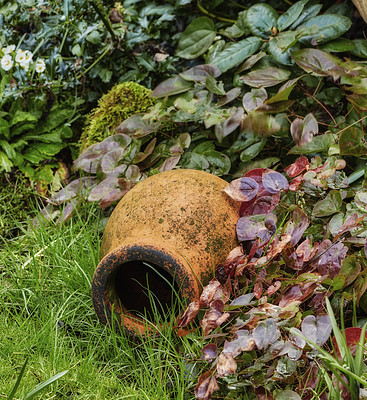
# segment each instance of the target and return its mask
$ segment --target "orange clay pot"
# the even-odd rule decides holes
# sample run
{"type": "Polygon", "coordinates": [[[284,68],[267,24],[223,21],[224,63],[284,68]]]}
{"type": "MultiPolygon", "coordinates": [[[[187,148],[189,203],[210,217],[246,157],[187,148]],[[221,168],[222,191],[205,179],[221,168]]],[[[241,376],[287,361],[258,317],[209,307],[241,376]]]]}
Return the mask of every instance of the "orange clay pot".
{"type": "Polygon", "coordinates": [[[178,293],[181,300],[189,302],[199,297],[202,287],[213,277],[215,266],[226,259],[229,252],[237,245],[235,227],[239,213],[239,205],[223,192],[228,183],[218,177],[205,172],[194,170],[173,170],[151,176],[138,184],[126,194],[116,207],[107,223],[101,244],[101,260],[95,271],[92,284],[92,298],[96,312],[101,322],[106,324],[111,321],[112,308],[127,333],[134,335],[148,333],[147,323],[139,315],[149,312],[150,305],[146,288],[153,292],[166,311],[171,305],[174,290],[178,293]]]}

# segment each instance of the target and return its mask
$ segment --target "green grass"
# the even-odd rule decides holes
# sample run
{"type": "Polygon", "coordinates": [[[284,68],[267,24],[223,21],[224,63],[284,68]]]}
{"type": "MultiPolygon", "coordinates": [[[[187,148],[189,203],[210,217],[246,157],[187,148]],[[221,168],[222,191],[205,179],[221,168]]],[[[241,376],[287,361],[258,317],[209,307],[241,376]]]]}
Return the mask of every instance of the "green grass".
{"type": "Polygon", "coordinates": [[[100,222],[103,217],[100,210],[93,204],[89,204],[66,224],[60,227],[53,224],[34,230],[27,230],[21,225],[21,235],[14,239],[0,240],[0,398],[6,398],[10,394],[25,361],[29,357],[27,366],[15,397],[20,400],[31,390],[57,373],[68,370],[67,374],[47,388],[36,399],[145,399],[149,400],[180,399],[192,399],[197,378],[188,375],[184,355],[189,354],[198,357],[200,350],[190,338],[178,339],[174,327],[174,315],[168,316],[168,320],[159,334],[139,342],[133,342],[122,333],[117,334],[115,329],[102,325],[98,320],[93,308],[90,291],[93,272],[98,262],[101,233],[100,222]]]}

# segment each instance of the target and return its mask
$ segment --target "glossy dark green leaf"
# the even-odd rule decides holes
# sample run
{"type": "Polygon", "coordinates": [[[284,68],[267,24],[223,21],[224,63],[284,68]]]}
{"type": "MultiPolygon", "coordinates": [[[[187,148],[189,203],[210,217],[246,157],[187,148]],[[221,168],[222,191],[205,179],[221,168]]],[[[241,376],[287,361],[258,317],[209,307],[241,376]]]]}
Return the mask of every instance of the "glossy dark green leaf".
{"type": "Polygon", "coordinates": [[[242,151],[240,155],[240,159],[243,163],[249,161],[257,156],[266,144],[266,139],[261,139],[261,140],[255,143],[254,143],[242,151]]]}
{"type": "Polygon", "coordinates": [[[313,4],[315,5],[305,6],[304,8],[300,15],[294,23],[290,26],[290,30],[294,30],[296,28],[304,22],[309,19],[316,16],[321,10],[322,8],[322,4],[313,4]]]}
{"type": "Polygon", "coordinates": [[[260,60],[267,55],[266,54],[264,51],[260,51],[260,52],[255,54],[250,57],[245,61],[243,63],[237,70],[236,73],[238,73],[242,72],[251,68],[260,60]]]}
{"type": "Polygon", "coordinates": [[[294,4],[286,11],[283,14],[279,16],[277,23],[278,23],[278,29],[279,31],[283,31],[291,25],[298,19],[301,14],[303,10],[305,5],[309,0],[300,0],[294,4]]]}
{"type": "Polygon", "coordinates": [[[317,33],[302,37],[299,41],[305,44],[311,44],[315,42],[319,44],[324,43],[339,37],[349,30],[353,22],[347,17],[342,15],[334,14],[324,14],[309,19],[302,24],[302,28],[306,27],[310,27],[317,26],[318,30],[317,33]]]}
{"type": "Polygon", "coordinates": [[[151,96],[157,98],[161,98],[181,93],[188,91],[192,87],[193,83],[178,76],[175,77],[170,78],[162,82],[152,91],[151,96]]]}
{"type": "Polygon", "coordinates": [[[363,156],[367,155],[367,144],[365,140],[362,132],[360,128],[354,127],[350,127],[342,132],[339,139],[339,145],[340,155],[344,155],[363,156]]]}
{"type": "Polygon", "coordinates": [[[215,65],[223,72],[224,72],[236,66],[255,53],[261,47],[262,41],[259,37],[250,37],[235,43],[228,43],[222,51],[218,52],[215,56],[210,58],[210,64],[215,65]]]}
{"type": "Polygon", "coordinates": [[[333,40],[324,44],[320,46],[320,49],[329,52],[349,52],[351,51],[353,55],[353,50],[355,49],[355,45],[354,41],[344,38],[339,38],[334,40],[333,40]]]}
{"type": "Polygon", "coordinates": [[[289,70],[273,67],[265,68],[254,70],[240,78],[245,84],[249,86],[258,88],[263,87],[269,87],[274,86],[288,79],[291,73],[289,70]]]}
{"type": "Polygon", "coordinates": [[[259,37],[266,38],[273,35],[272,28],[277,27],[278,14],[274,8],[267,4],[263,3],[257,3],[252,6],[247,10],[246,19],[246,23],[252,34],[259,37]]]}
{"type": "Polygon", "coordinates": [[[358,57],[363,58],[367,58],[367,39],[356,39],[354,40],[353,41],[354,47],[351,51],[352,54],[358,57]]]}
{"type": "Polygon", "coordinates": [[[277,36],[270,39],[268,45],[268,52],[271,57],[277,62],[283,65],[292,65],[295,63],[291,57],[291,52],[297,50],[298,46],[295,45],[297,41],[296,36],[294,32],[285,32],[277,36]]]}
{"type": "Polygon", "coordinates": [[[209,150],[202,153],[208,161],[210,165],[209,169],[211,173],[215,175],[220,176],[228,174],[231,167],[231,162],[227,155],[224,154],[220,152],[213,150],[209,150]]]}
{"type": "Polygon", "coordinates": [[[216,35],[214,23],[210,18],[204,16],[198,18],[191,22],[182,34],[179,41],[176,53],[179,57],[187,59],[192,59],[196,58],[204,53],[209,47],[212,43],[216,35]]]}
{"type": "Polygon", "coordinates": [[[287,154],[300,154],[305,155],[315,153],[320,153],[327,152],[332,144],[336,142],[335,141],[333,134],[327,133],[313,137],[311,142],[301,146],[294,146],[287,154]]]}

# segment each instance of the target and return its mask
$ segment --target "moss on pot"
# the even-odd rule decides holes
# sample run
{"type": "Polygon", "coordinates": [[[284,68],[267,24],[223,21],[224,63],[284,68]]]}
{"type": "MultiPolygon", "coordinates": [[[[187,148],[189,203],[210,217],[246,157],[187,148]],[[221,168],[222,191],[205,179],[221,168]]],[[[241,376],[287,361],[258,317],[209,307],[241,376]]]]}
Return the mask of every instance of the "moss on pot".
{"type": "Polygon", "coordinates": [[[145,112],[150,107],[156,103],[155,99],[149,97],[151,90],[135,82],[125,82],[116,85],[108,92],[99,99],[98,106],[88,115],[86,124],[80,139],[80,154],[88,147],[103,140],[114,133],[114,129],[124,120],[137,113],[145,112]]]}

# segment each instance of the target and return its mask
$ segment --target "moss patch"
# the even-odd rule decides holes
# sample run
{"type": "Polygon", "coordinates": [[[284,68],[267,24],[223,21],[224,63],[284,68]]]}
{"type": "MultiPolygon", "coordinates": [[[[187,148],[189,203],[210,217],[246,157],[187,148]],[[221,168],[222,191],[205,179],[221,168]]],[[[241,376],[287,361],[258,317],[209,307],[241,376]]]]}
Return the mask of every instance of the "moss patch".
{"type": "Polygon", "coordinates": [[[80,154],[88,147],[103,140],[114,133],[114,129],[123,121],[134,114],[145,112],[156,103],[155,99],[149,97],[151,90],[134,82],[124,82],[115,86],[107,93],[101,97],[96,108],[91,112],[87,118],[87,122],[80,139],[80,154]]]}

